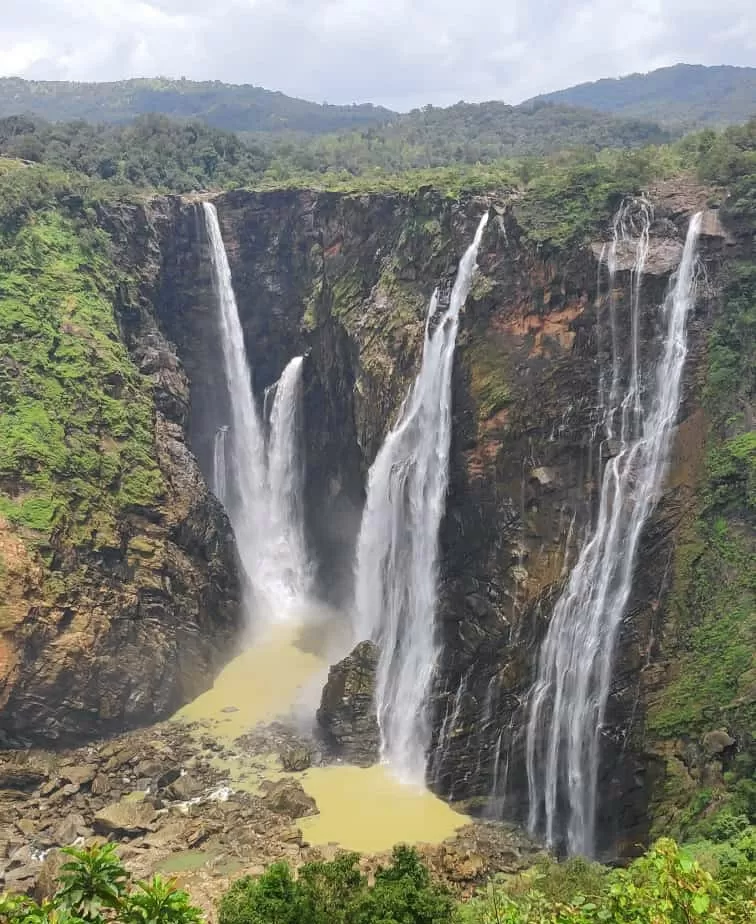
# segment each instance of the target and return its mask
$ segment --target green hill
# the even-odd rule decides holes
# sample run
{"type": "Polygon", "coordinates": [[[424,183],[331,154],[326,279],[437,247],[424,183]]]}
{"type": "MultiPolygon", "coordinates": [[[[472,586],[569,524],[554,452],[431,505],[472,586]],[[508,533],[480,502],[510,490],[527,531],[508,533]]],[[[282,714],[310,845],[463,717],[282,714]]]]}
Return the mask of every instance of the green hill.
{"type": "Polygon", "coordinates": [[[461,102],[446,108],[427,106],[403,115],[370,105],[341,106],[321,105],[251,86],[237,86],[211,82],[136,79],[114,83],[45,82],[0,78],[0,119],[15,118],[11,134],[33,136],[7,143],[8,125],[0,132],[4,153],[69,166],[71,159],[61,148],[72,148],[75,168],[92,172],[77,161],[91,161],[93,148],[121,159],[112,147],[131,146],[135,135],[167,130],[160,118],[206,126],[211,130],[236,133],[257,148],[262,144],[273,157],[295,171],[343,170],[354,173],[370,168],[395,171],[443,166],[454,163],[489,163],[503,157],[546,154],[569,148],[632,147],[669,140],[670,135],[650,120],[619,118],[611,114],[540,101],[513,107],[497,101],[474,104],[461,102]]]}
{"type": "Polygon", "coordinates": [[[535,101],[544,101],[588,108],[626,117],[651,119],[676,128],[714,127],[746,121],[756,113],[756,68],[745,67],[679,64],[642,74],[634,74],[616,79],[602,79],[536,97],[535,101]]]}
{"type": "Polygon", "coordinates": [[[0,78],[0,116],[31,114],[52,121],[84,120],[96,123],[126,123],[141,115],[156,113],[183,119],[194,118],[220,129],[249,132],[298,132],[313,134],[342,131],[384,122],[394,114],[389,110],[369,104],[343,106],[314,103],[250,85],[230,85],[217,81],[197,82],[188,80],[152,79],[136,79],[107,83],[88,83],[57,81],[30,81],[18,78],[0,78]]]}

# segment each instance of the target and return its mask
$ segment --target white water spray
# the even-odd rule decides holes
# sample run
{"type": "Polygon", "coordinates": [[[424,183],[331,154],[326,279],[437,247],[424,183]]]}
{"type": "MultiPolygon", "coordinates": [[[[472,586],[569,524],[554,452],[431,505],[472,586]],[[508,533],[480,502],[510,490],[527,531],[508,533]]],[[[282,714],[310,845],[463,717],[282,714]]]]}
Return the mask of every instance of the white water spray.
{"type": "Polygon", "coordinates": [[[270,417],[270,435],[268,451],[268,467],[273,535],[280,543],[280,566],[277,570],[293,594],[303,594],[309,590],[311,581],[311,567],[307,556],[304,532],[304,466],[298,437],[301,431],[302,377],[303,357],[297,356],[292,359],[285,368],[277,384],[270,417]]]}
{"type": "MultiPolygon", "coordinates": [[[[621,336],[610,290],[613,355],[612,387],[605,422],[608,437],[612,437],[615,417],[620,416],[619,450],[604,468],[596,525],[591,537],[580,553],[566,587],[556,605],[540,652],[537,678],[530,697],[526,750],[529,796],[529,825],[532,832],[543,831],[550,846],[566,841],[567,851],[592,856],[595,849],[595,811],[601,735],[610,688],[615,642],[631,589],[633,571],[642,530],[658,499],[662,485],[680,399],[682,373],[685,359],[687,318],[694,301],[696,250],[701,222],[700,212],[691,219],[681,261],[663,307],[666,331],[644,413],[640,382],[639,289],[648,247],[649,211],[645,211],[636,247],[636,259],[631,281],[631,362],[625,394],[620,401],[621,367],[618,345],[621,336]]],[[[615,227],[615,239],[609,259],[610,277],[614,276],[616,246],[625,226],[622,217],[615,227]]]]}
{"type": "Polygon", "coordinates": [[[433,328],[439,297],[434,293],[428,310],[421,368],[402,405],[397,422],[385,440],[371,468],[357,551],[355,636],[359,639],[371,638],[381,646],[376,682],[376,698],[382,745],[382,757],[405,779],[424,783],[426,756],[431,734],[426,705],[437,656],[435,637],[438,533],[445,506],[451,438],[451,378],[459,314],[470,290],[479,246],[488,216],[482,217],[473,241],[461,260],[448,306],[433,328]]]}
{"type": "Polygon", "coordinates": [[[298,445],[298,430],[302,358],[298,357],[287,366],[277,388],[272,412],[271,457],[267,453],[263,425],[258,413],[252,388],[250,370],[227,256],[215,206],[204,201],[203,210],[210,245],[214,285],[219,304],[219,316],[224,365],[232,418],[229,453],[225,434],[220,444],[216,433],[216,457],[222,445],[226,479],[223,489],[243,569],[254,592],[255,608],[264,610],[266,617],[286,616],[294,603],[306,593],[306,558],[302,526],[301,482],[302,468],[298,445]]]}
{"type": "Polygon", "coordinates": [[[226,440],[228,433],[228,426],[225,425],[218,428],[214,437],[213,458],[213,467],[212,488],[213,492],[220,502],[225,505],[227,501],[227,474],[226,451],[226,440]]]}

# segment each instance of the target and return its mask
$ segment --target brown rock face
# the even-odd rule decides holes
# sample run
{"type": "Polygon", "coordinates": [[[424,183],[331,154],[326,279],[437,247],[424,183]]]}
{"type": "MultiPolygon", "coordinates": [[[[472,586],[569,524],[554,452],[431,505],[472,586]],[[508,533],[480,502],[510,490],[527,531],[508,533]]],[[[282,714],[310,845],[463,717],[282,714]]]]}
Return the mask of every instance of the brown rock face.
{"type": "MultiPolygon", "coordinates": [[[[292,355],[304,354],[307,539],[317,561],[318,591],[340,604],[351,599],[353,555],[369,468],[418,366],[426,305],[435,285],[448,283],[484,209],[492,210],[477,260],[480,270],[460,321],[453,377],[453,431],[446,515],[442,524],[437,635],[441,653],[431,703],[433,734],[429,781],[439,794],[492,806],[504,817],[522,819],[527,808],[522,729],[539,646],[553,606],[593,520],[602,462],[615,448],[597,440],[599,367],[607,362],[607,293],[597,286],[597,255],[611,235],[611,214],[596,248],[588,244],[556,252],[531,241],[504,196],[448,198],[427,188],[416,193],[356,196],[298,191],[223,194],[216,201],[234,280],[257,396],[275,381],[292,355]]],[[[94,554],[60,549],[62,560],[81,577],[74,592],[54,601],[38,599],[39,567],[0,529],[14,628],[0,639],[0,728],[13,737],[64,738],[151,720],[206,686],[237,620],[238,578],[228,520],[206,487],[215,430],[229,419],[206,236],[194,203],[158,200],[102,217],[137,280],[119,290],[116,306],[123,337],[140,369],[152,379],[155,404],[155,450],[167,487],[160,509],[133,511],[111,547],[94,554]]],[[[665,494],[645,532],[617,657],[604,734],[599,807],[602,848],[643,840],[654,766],[645,749],[643,720],[653,676],[664,682],[657,642],[665,616],[668,569],[701,457],[703,359],[716,305],[717,273],[728,243],[714,215],[707,217],[700,245],[709,280],[690,319],[680,426],[665,494]]],[[[349,760],[371,763],[377,754],[377,728],[372,703],[375,650],[361,647],[331,672],[318,718],[327,738],[349,760]]],[[[705,189],[656,190],[650,271],[643,281],[640,325],[645,380],[658,342],[658,311],[692,211],[707,200],[705,189]]],[[[618,322],[629,331],[629,261],[624,253],[616,278],[618,322]]]]}
{"type": "Polygon", "coordinates": [[[358,766],[372,766],[379,758],[380,736],[375,707],[375,675],[378,658],[378,649],[373,643],[366,641],[359,644],[350,655],[330,668],[327,682],[323,690],[320,707],[317,713],[317,721],[335,755],[358,766]]]}
{"type": "MultiPolygon", "coordinates": [[[[454,202],[429,189],[413,194],[347,196],[300,191],[225,194],[215,201],[233,275],[257,395],[274,382],[291,356],[304,352],[307,537],[318,564],[317,582],[322,595],[345,605],[350,599],[354,550],[368,470],[418,367],[426,305],[434,286],[448,284],[485,208],[492,212],[478,256],[479,272],[460,322],[453,378],[453,431],[446,515],[441,528],[440,593],[437,622],[440,657],[432,699],[433,737],[428,781],[440,795],[477,800],[509,818],[522,819],[527,807],[522,728],[539,645],[552,608],[593,520],[602,460],[613,450],[595,438],[601,417],[597,396],[598,368],[608,361],[607,294],[597,286],[597,257],[611,233],[610,213],[601,242],[554,252],[533,243],[505,198],[469,196],[454,202]]],[[[655,653],[651,640],[663,616],[666,565],[693,487],[679,476],[670,486],[646,532],[618,656],[604,742],[599,814],[604,847],[644,837],[652,773],[642,739],[644,700],[638,697],[641,672],[655,653]]],[[[227,408],[214,322],[207,243],[192,206],[177,210],[163,269],[158,315],[161,328],[175,345],[191,383],[189,438],[203,469],[209,470],[213,434],[227,408]]],[[[659,335],[659,309],[692,211],[707,201],[705,189],[656,190],[648,275],[644,276],[640,324],[645,378],[649,373],[659,335]]],[[[697,429],[686,421],[700,411],[701,368],[714,305],[703,297],[690,321],[680,434],[697,429]]],[[[700,242],[713,290],[727,240],[712,217],[700,242]]],[[[623,253],[616,279],[618,320],[623,330],[630,330],[629,255],[623,253]]],[[[348,759],[374,760],[375,726],[354,736],[354,712],[335,713],[337,733],[371,741],[369,754],[348,759]]],[[[328,701],[341,710],[340,693],[328,701]]]]}
{"type": "Polygon", "coordinates": [[[151,383],[154,400],[154,452],[164,483],[163,495],[156,507],[127,509],[107,536],[92,532],[92,539],[73,543],[54,532],[49,541],[51,551],[44,562],[9,536],[0,517],[0,551],[10,566],[0,645],[0,743],[71,742],[161,718],[210,685],[239,626],[239,582],[234,541],[225,512],[209,491],[185,438],[190,386],[175,351],[157,327],[155,315],[163,256],[159,228],[171,226],[169,204],[159,201],[153,210],[132,206],[101,217],[129,280],[114,292],[113,306],[133,362],[151,383]]]}

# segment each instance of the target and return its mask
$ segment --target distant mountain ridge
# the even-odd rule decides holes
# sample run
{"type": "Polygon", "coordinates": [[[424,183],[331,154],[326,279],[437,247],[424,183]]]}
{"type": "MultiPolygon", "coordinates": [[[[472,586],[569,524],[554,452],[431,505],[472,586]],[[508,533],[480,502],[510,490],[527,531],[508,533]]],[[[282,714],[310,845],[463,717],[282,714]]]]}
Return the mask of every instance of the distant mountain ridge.
{"type": "Polygon", "coordinates": [[[319,104],[251,85],[231,85],[216,81],[197,82],[183,79],[139,78],[107,83],[94,83],[59,81],[31,81],[13,77],[0,79],[0,117],[29,113],[53,122],[82,119],[89,122],[123,124],[138,116],[155,113],[182,119],[198,119],[213,127],[229,131],[248,132],[323,134],[365,128],[385,122],[396,115],[390,110],[370,104],[348,105],[319,104]]]}
{"type": "Polygon", "coordinates": [[[606,78],[535,97],[531,102],[549,102],[593,109],[626,118],[652,119],[672,128],[718,127],[746,121],[756,113],[756,68],[746,67],[679,64],[642,74],[633,74],[618,78],[606,78]]]}

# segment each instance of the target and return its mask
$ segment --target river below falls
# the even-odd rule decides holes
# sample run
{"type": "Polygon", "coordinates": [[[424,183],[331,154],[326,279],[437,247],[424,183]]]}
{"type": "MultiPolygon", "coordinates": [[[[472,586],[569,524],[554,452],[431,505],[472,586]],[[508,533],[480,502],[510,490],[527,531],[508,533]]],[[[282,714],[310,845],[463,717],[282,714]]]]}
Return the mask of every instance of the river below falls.
{"type": "MultiPolygon", "coordinates": [[[[363,852],[380,852],[398,843],[441,842],[470,820],[423,788],[400,782],[384,764],[366,768],[339,764],[310,768],[302,773],[284,774],[275,753],[261,757],[218,760],[228,772],[232,787],[256,791],[263,779],[276,780],[284,776],[296,778],[316,801],[320,814],[296,821],[307,841],[317,845],[335,843],[345,848],[363,852]]],[[[311,728],[330,662],[344,655],[344,640],[322,614],[306,622],[292,620],[274,626],[236,657],[220,673],[212,687],[180,710],[173,719],[195,724],[202,736],[209,735],[227,743],[260,725],[283,718],[306,734],[311,728]]]]}

